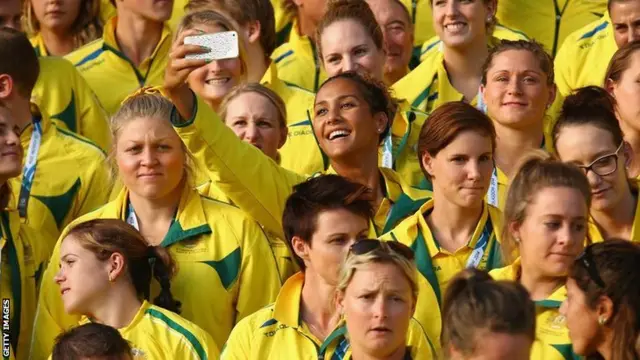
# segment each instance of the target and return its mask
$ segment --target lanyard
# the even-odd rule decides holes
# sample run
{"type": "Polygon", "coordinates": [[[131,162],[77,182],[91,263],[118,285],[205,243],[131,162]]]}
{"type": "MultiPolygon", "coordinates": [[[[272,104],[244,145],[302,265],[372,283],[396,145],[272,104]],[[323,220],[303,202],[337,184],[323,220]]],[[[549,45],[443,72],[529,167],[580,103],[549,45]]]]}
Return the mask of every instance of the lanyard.
{"type": "Polygon", "coordinates": [[[21,218],[27,218],[27,207],[36,172],[37,158],[42,139],[41,117],[37,117],[33,119],[33,130],[30,141],[24,168],[23,169],[23,175],[20,193],[19,195],[18,206],[19,214],[21,218]]]}
{"type": "MultiPolygon", "coordinates": [[[[423,254],[416,254],[416,264],[420,273],[425,277],[431,286],[440,305],[441,305],[441,291],[438,279],[435,273],[432,260],[422,231],[418,231],[417,236],[411,248],[417,253],[416,248],[423,248],[423,254]]],[[[490,241],[493,231],[493,227],[490,216],[488,215],[481,237],[476,244],[472,253],[467,262],[466,267],[477,267],[482,264],[482,260],[487,258],[489,253],[485,250],[489,247],[489,243],[495,244],[495,241],[490,241]]],[[[394,241],[398,241],[393,233],[391,234],[394,241]]],[[[480,269],[486,269],[486,265],[480,269]]]]}
{"type": "Polygon", "coordinates": [[[389,134],[385,138],[383,142],[382,167],[393,169],[395,170],[395,162],[398,158],[400,154],[404,149],[407,145],[409,138],[411,134],[411,128],[412,124],[416,117],[414,112],[410,111],[406,113],[407,117],[407,128],[395,151],[393,151],[392,132],[392,128],[389,129],[389,134]]]}
{"type": "Polygon", "coordinates": [[[139,231],[140,229],[138,220],[134,210],[129,201],[127,204],[127,213],[126,222],[137,230],[139,231]]]}
{"type": "Polygon", "coordinates": [[[499,203],[498,196],[498,180],[497,169],[494,165],[494,167],[491,178],[490,183],[489,189],[487,195],[487,202],[491,205],[495,207],[499,206],[498,201],[499,203]]]}

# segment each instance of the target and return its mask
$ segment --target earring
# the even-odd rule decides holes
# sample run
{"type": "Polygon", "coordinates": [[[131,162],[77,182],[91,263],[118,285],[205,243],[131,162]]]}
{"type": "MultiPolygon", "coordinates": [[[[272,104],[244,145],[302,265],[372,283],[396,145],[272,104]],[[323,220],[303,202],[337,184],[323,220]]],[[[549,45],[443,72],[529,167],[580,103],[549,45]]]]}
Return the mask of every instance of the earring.
{"type": "Polygon", "coordinates": [[[516,237],[514,238],[515,242],[519,244],[521,241],[519,237],[516,237]]]}
{"type": "Polygon", "coordinates": [[[598,319],[598,322],[600,326],[606,325],[604,324],[608,321],[607,320],[604,316],[600,316],[598,319]]]}

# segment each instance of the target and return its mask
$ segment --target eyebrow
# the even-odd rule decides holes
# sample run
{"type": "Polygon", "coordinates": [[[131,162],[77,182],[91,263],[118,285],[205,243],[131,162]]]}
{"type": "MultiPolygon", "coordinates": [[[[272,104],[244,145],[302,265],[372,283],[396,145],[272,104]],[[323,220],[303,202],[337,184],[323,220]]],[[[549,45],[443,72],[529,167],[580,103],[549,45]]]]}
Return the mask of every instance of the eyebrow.
{"type": "MultiPolygon", "coordinates": [[[[354,98],[359,101],[359,97],[357,95],[351,94],[344,94],[346,95],[341,95],[333,99],[337,101],[343,100],[346,98],[354,98]]],[[[328,103],[328,101],[326,100],[321,100],[323,101],[316,102],[314,105],[314,107],[319,105],[328,103]]]]}

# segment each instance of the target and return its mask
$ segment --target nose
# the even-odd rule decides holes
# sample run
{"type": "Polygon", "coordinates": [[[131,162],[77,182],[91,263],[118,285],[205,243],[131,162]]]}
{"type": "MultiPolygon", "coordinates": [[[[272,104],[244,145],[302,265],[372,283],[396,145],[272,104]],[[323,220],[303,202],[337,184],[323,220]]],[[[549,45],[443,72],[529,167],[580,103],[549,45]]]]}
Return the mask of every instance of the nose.
{"type": "Polygon", "coordinates": [[[58,269],[60,270],[55,274],[54,278],[54,282],[59,285],[65,280],[65,278],[64,273],[62,269],[58,269]]]}
{"type": "Polygon", "coordinates": [[[590,169],[585,174],[592,189],[597,188],[602,181],[602,178],[591,169],[590,169]]]}
{"type": "Polygon", "coordinates": [[[357,68],[357,64],[351,56],[345,56],[343,60],[342,72],[355,71],[357,68]]]}
{"type": "Polygon", "coordinates": [[[479,180],[481,177],[480,165],[478,161],[469,161],[466,168],[467,168],[467,174],[469,179],[475,180],[479,180]]]}
{"type": "Polygon", "coordinates": [[[507,90],[509,94],[521,94],[521,84],[518,80],[516,76],[513,76],[511,80],[509,81],[507,90]]]}
{"type": "Polygon", "coordinates": [[[375,302],[372,307],[374,318],[379,319],[383,319],[387,318],[388,314],[387,307],[387,302],[384,298],[383,296],[377,296],[375,302]]]}
{"type": "Polygon", "coordinates": [[[245,131],[244,138],[251,143],[254,143],[259,137],[259,133],[258,128],[254,123],[250,123],[247,127],[245,131]]]}
{"type": "Polygon", "coordinates": [[[450,17],[454,16],[458,13],[457,2],[458,1],[447,1],[447,3],[445,6],[445,14],[450,17]]]}
{"type": "Polygon", "coordinates": [[[632,26],[634,25],[630,26],[630,31],[628,31],[628,36],[627,43],[630,43],[635,41],[640,40],[640,27],[638,26],[632,26]]]}
{"type": "Polygon", "coordinates": [[[146,148],[143,153],[141,157],[141,165],[147,166],[151,166],[156,164],[157,162],[156,154],[155,153],[152,149],[146,148]]]}

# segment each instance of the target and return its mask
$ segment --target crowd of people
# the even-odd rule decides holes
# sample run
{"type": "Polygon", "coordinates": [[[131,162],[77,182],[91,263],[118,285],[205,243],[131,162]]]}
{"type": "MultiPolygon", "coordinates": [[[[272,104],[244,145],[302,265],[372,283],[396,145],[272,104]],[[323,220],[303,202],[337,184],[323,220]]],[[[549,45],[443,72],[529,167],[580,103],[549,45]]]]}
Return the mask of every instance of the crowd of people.
{"type": "Polygon", "coordinates": [[[3,360],[180,359],[528,360],[640,360],[640,18],[640,0],[7,0],[0,2],[0,290],[3,360]],[[211,58],[214,49],[189,40],[210,34],[233,34],[237,55],[211,58]]]}

